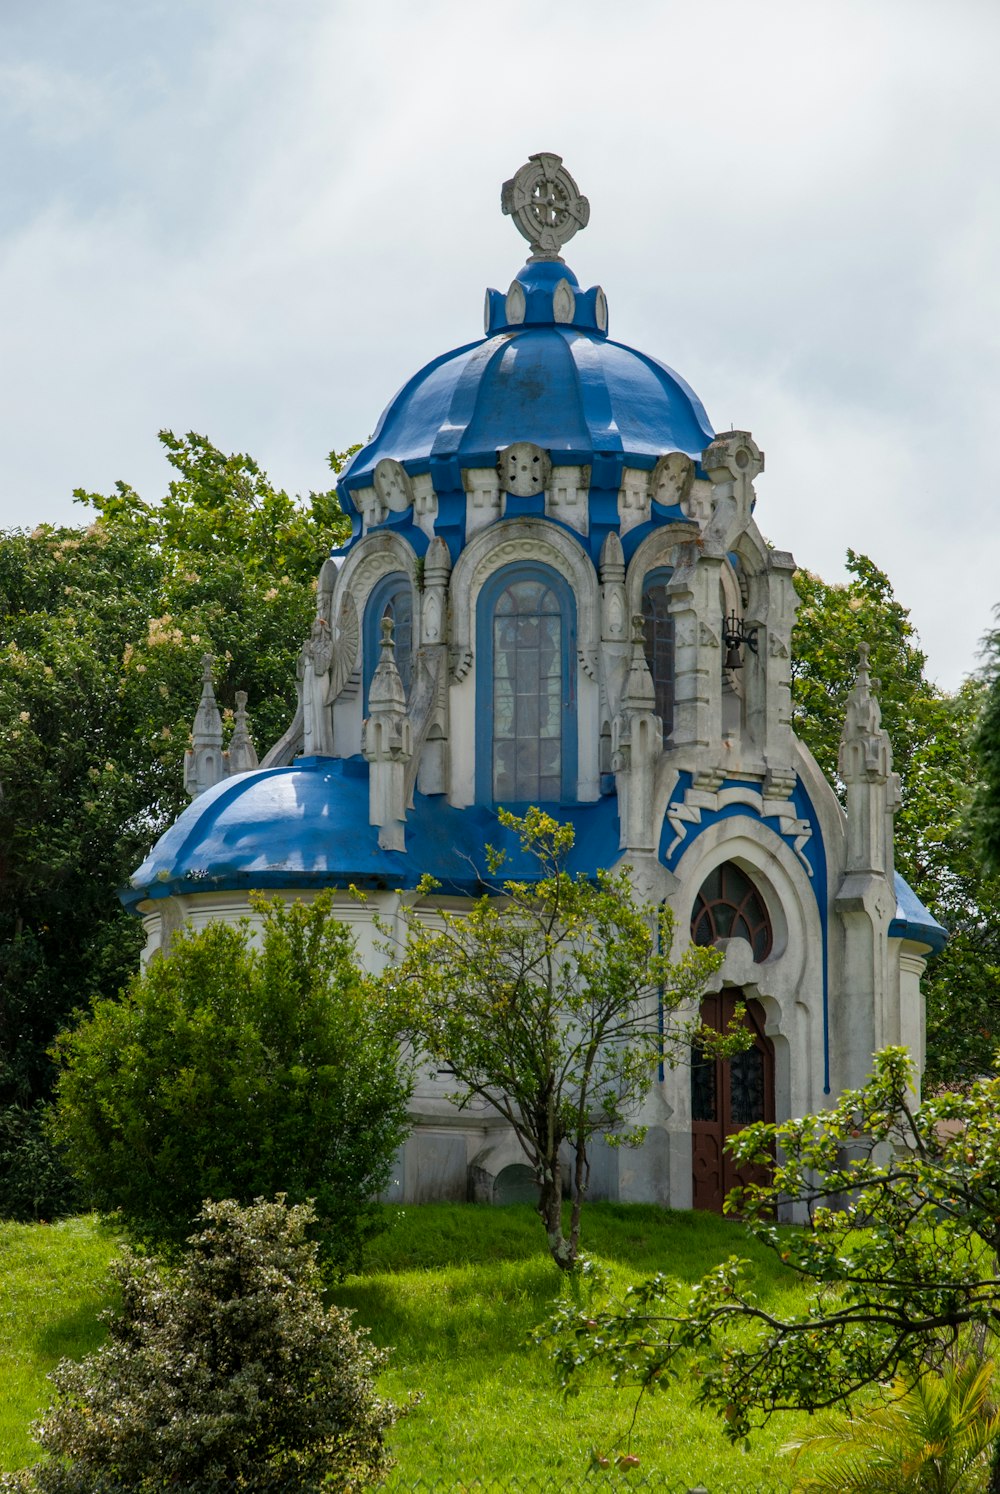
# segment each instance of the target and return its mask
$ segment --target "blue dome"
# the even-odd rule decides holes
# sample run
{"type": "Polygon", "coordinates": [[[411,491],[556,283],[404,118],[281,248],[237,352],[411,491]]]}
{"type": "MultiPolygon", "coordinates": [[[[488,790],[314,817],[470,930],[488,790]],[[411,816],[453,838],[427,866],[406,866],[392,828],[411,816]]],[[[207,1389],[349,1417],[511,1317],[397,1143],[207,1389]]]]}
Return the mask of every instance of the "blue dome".
{"type": "MultiPolygon", "coordinates": [[[[131,911],[142,901],[180,894],[249,889],[412,888],[427,871],[447,890],[470,896],[482,891],[476,871],[486,872],[484,848],[488,843],[506,850],[509,859],[502,874],[531,879],[538,869],[520,850],[515,836],[501,825],[494,810],[479,806],[461,810],[416,792],[406,825],[407,854],[379,848],[377,827],[369,825],[369,770],[365,760],[300,757],[291,766],[254,770],[223,781],[198,796],[160,838],[119,897],[131,911]]],[[[611,795],[592,805],[550,808],[555,816],[574,825],[576,838],[568,869],[591,874],[614,859],[618,844],[617,800],[611,795]]]]}
{"type": "Polygon", "coordinates": [[[461,487],[457,474],[462,468],[493,467],[498,451],[516,441],[531,442],[548,452],[554,465],[594,465],[592,486],[617,486],[623,466],[650,470],[661,455],[678,450],[698,460],[714,434],[700,400],[680,376],[652,357],[608,339],[606,303],[600,287],[581,292],[574,273],[559,261],[528,261],[506,296],[494,290],[487,291],[487,337],[437,357],[409,380],[386,409],[370,442],[357,453],[340,478],[339,488],[349,510],[355,508],[350,494],[372,484],[375,465],[384,457],[399,461],[411,476],[431,472],[438,493],[461,487]]]}

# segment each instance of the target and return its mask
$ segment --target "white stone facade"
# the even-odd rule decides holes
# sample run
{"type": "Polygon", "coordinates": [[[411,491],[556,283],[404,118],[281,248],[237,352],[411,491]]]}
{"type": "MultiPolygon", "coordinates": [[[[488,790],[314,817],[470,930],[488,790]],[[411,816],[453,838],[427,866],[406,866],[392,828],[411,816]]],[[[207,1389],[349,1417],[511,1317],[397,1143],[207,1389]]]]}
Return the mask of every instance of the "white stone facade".
{"type": "MultiPolygon", "coordinates": [[[[747,431],[712,435],[697,399],[671,372],[607,341],[607,302],[601,290],[574,291],[555,249],[537,251],[507,294],[488,292],[486,341],[450,356],[461,374],[447,419],[421,437],[408,385],[342,480],[343,503],[356,520],[352,542],[320,571],[315,623],[299,657],[297,715],[256,769],[246,731],[225,760],[208,678],[185,776],[195,802],[140,869],[126,898],[145,920],[150,953],[184,923],[245,917],[254,885],[290,898],[332,886],[367,966],[382,960],[371,919],[393,920],[426,869],[447,881],[447,847],[435,827],[487,826],[508,785],[536,784],[570,813],[593,813],[607,829],[600,865],[629,865],[638,894],[673,909],[678,952],[690,938],[703,889],[743,879],[767,928],[766,938],[723,937],[724,961],[708,992],[741,994],[757,1014],[770,1111],[778,1120],[822,1107],[867,1077],[875,1048],[901,1042],[923,1060],[922,970],[944,933],[894,875],[892,823],[899,789],[863,657],[846,716],[840,766],[848,812],[791,728],[791,637],[796,605],[792,556],[767,544],[753,518],[763,455],[747,431]],[[504,642],[503,607],[532,591],[534,627],[553,639],[536,696],[498,684],[517,648],[504,642]],[[349,895],[352,881],[370,888],[365,904],[349,895]],[[599,400],[592,366],[604,370],[599,400]]],[[[455,1108],[448,1075],[425,1072],[414,1099],[415,1129],[401,1156],[394,1196],[406,1200],[507,1197],[498,1183],[524,1162],[513,1137],[488,1107],[455,1108]]],[[[659,1076],[641,1117],[649,1136],[638,1151],[596,1148],[591,1196],[691,1206],[708,1101],[684,1066],[659,1076]]],[[[537,156],[531,171],[557,172],[559,157],[537,156]]],[[[410,382],[440,381],[447,357],[410,382]]],[[[536,671],[544,651],[523,657],[536,671]]]]}

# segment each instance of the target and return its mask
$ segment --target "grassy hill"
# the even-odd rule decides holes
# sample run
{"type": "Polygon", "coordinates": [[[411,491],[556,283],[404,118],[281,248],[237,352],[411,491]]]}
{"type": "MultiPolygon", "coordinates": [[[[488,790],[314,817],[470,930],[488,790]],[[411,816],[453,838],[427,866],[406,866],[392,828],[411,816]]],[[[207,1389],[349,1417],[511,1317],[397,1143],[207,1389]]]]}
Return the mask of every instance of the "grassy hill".
{"type": "MultiPolygon", "coordinates": [[[[729,1448],[715,1419],[695,1409],[683,1382],[642,1409],[629,1446],[641,1461],[635,1476],[588,1474],[592,1448],[612,1457],[625,1449],[635,1398],[594,1380],[576,1397],[564,1402],[545,1356],[528,1344],[528,1335],[564,1285],[546,1253],[538,1218],[527,1205],[496,1209],[467,1206],[423,1206],[390,1210],[392,1226],[369,1250],[365,1271],[336,1289],[335,1300],[354,1309],[377,1343],[395,1349],[383,1389],[397,1400],[419,1391],[421,1400],[393,1431],[392,1444],[399,1463],[386,1488],[402,1492],[421,1481],[503,1490],[526,1478],[552,1479],[568,1489],[636,1482],[670,1491],[701,1484],[712,1494],[766,1494],[791,1488],[790,1469],[776,1451],[793,1422],[779,1417],[756,1437],[749,1453],[729,1448]]],[[[98,1314],[107,1297],[106,1268],[117,1247],[115,1237],[94,1218],[84,1217],[51,1226],[0,1225],[0,1470],[21,1466],[37,1456],[26,1427],[47,1403],[46,1373],[63,1354],[78,1357],[97,1346],[103,1334],[98,1314]]],[[[757,1291],[772,1304],[789,1301],[798,1290],[748,1238],[740,1225],[707,1215],[666,1212],[647,1206],[590,1205],[585,1216],[585,1250],[609,1270],[618,1289],[659,1269],[690,1282],[731,1253],[748,1254],[757,1264],[757,1291]]]]}

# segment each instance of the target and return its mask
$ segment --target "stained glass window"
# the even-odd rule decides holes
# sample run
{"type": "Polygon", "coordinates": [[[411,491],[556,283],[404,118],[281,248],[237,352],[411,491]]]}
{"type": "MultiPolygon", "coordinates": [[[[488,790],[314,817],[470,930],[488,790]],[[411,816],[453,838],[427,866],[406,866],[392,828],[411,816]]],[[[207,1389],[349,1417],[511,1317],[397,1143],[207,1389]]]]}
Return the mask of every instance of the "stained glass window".
{"type": "Polygon", "coordinates": [[[759,892],[745,872],[733,862],[726,862],[715,869],[705,881],[696,898],[691,921],[692,939],[695,944],[708,946],[723,938],[744,938],[750,943],[756,962],[765,959],[771,950],[773,941],[771,925],[766,906],[759,892]]]}
{"type": "Polygon", "coordinates": [[[654,684],[656,713],[662,720],[664,742],[672,732],[674,703],[674,656],[675,640],[674,621],[668,609],[667,582],[670,572],[659,570],[647,577],[644,586],[642,604],[644,627],[645,656],[654,684]]]}
{"type": "Polygon", "coordinates": [[[562,795],[563,614],[556,592],[540,579],[513,580],[499,595],[493,611],[493,795],[496,802],[539,803],[559,801],[562,795]]]}

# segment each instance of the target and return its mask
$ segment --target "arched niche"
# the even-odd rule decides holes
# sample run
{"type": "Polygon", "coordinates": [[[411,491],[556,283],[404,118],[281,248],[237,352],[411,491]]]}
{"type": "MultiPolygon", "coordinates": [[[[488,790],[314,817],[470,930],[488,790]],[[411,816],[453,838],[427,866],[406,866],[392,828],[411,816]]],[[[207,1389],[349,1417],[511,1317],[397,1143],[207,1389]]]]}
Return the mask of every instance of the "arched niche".
{"type": "Polygon", "coordinates": [[[668,898],[675,917],[675,948],[684,948],[690,941],[690,920],[699,891],[716,868],[729,861],[738,866],[756,887],[766,906],[772,933],[771,950],[763,960],[756,961],[750,944],[742,937],[722,940],[723,963],[706,983],[706,992],[720,991],[728,986],[753,991],[765,1006],[768,1038],[781,1037],[787,1044],[787,1063],[783,1057],[776,1067],[776,1105],[779,1119],[821,1107],[824,1077],[824,989],[826,888],[817,888],[788,841],[750,814],[721,818],[698,833],[674,867],[680,888],[668,898]]]}

